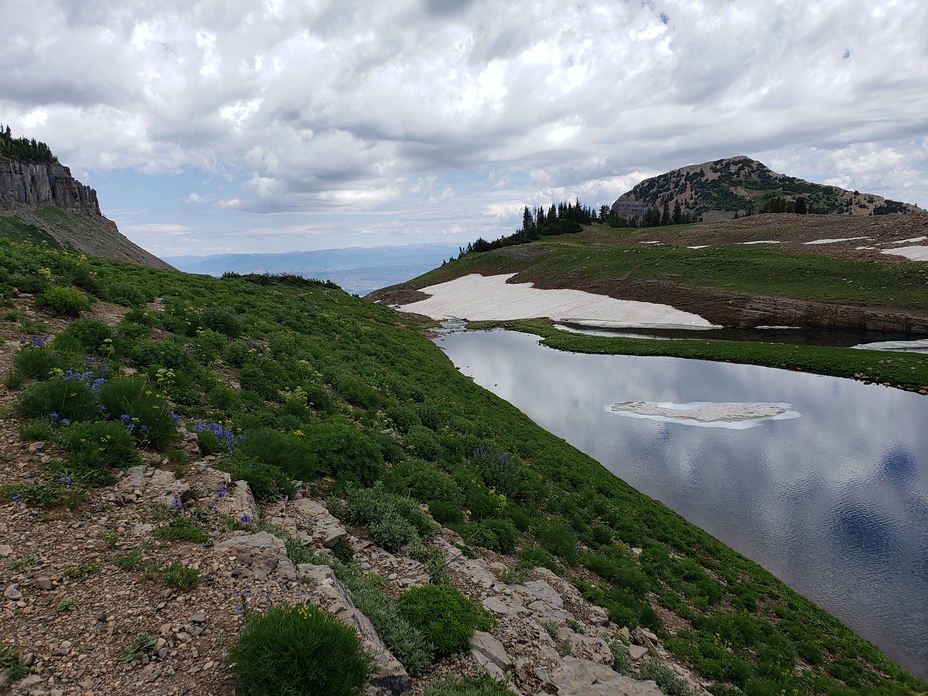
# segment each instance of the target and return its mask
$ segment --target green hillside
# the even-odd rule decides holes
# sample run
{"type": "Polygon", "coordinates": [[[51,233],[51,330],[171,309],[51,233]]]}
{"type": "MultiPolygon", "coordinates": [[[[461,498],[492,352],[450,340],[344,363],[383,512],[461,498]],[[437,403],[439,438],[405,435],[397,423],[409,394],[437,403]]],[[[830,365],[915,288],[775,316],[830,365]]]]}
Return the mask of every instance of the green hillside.
{"type": "Polygon", "coordinates": [[[512,282],[532,282],[542,288],[574,288],[618,298],[664,303],[699,314],[716,324],[728,326],[787,325],[908,330],[918,332],[913,326],[928,324],[928,265],[881,253],[898,240],[922,234],[928,229],[928,215],[906,214],[850,219],[832,215],[759,215],[736,220],[641,229],[615,228],[599,223],[584,227],[582,232],[534,240],[528,243],[481,252],[469,252],[419,278],[374,294],[379,300],[404,302],[404,290],[423,287],[472,273],[489,274],[518,273],[512,282]],[[848,240],[830,244],[808,244],[822,238],[848,240]],[[877,317],[884,316],[887,326],[878,325],[877,317]]]}
{"type": "MultiPolygon", "coordinates": [[[[82,446],[67,428],[103,428],[100,410],[82,407],[68,369],[90,375],[84,380],[147,380],[151,391],[166,395],[181,426],[193,432],[197,420],[219,428],[198,436],[202,452],[219,455],[216,464],[249,481],[258,496],[269,499],[292,492],[290,479],[308,481],[323,494],[382,481],[389,490],[426,504],[436,521],[460,533],[474,551],[494,551],[514,565],[546,566],[569,579],[619,625],[651,627],[676,657],[711,682],[713,694],[918,694],[928,688],[834,619],[751,562],[607,472],[601,465],[540,428],[516,409],[461,375],[410,318],[327,284],[295,277],[232,276],[215,279],[128,264],[0,239],[0,332],[5,340],[26,339],[5,377],[6,399],[20,428],[2,435],[57,443],[65,460],[51,459],[37,478],[21,482],[9,457],[0,464],[0,492],[51,509],[68,504],[81,513],[81,493],[101,484],[100,468],[87,469],[82,446]],[[117,323],[85,318],[88,306],[117,323]],[[59,425],[67,408],[71,426],[59,425]]],[[[514,270],[557,278],[569,255],[571,272],[595,279],[635,275],[641,267],[661,263],[681,282],[694,282],[685,258],[665,249],[607,242],[608,231],[593,228],[590,232],[458,260],[420,282],[462,272],[514,270]]],[[[173,432],[155,417],[148,428],[132,430],[136,444],[172,468],[173,432]]],[[[924,302],[901,273],[894,286],[907,307],[921,308],[924,302]]],[[[738,256],[739,262],[772,263],[778,258],[759,254],[738,256]]],[[[729,262],[731,257],[694,254],[699,264],[729,262]]],[[[825,278],[841,272],[831,261],[819,270],[825,278]]],[[[8,565],[0,573],[4,585],[16,571],[8,565]]],[[[169,409],[160,401],[153,407],[159,418],[169,409]]],[[[209,567],[199,569],[207,586],[209,567]]],[[[809,283],[793,292],[811,293],[809,283]]]]}

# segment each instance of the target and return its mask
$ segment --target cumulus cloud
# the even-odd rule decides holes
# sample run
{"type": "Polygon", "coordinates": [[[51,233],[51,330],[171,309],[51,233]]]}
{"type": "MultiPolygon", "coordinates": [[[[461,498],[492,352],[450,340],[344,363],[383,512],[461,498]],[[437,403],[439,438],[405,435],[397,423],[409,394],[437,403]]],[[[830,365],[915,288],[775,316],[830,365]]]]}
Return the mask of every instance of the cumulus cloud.
{"type": "Polygon", "coordinates": [[[196,209],[226,216],[233,210],[264,215],[300,211],[311,217],[335,209],[414,217],[421,206],[441,207],[466,239],[481,229],[485,209],[516,199],[528,205],[555,193],[607,204],[634,184],[633,176],[742,153],[784,163],[783,172],[807,178],[845,179],[882,195],[928,205],[928,158],[925,153],[928,68],[923,28],[928,24],[928,5],[911,0],[874,8],[862,0],[788,1],[747,6],[725,0],[668,0],[660,4],[591,0],[575,6],[544,0],[527,5],[496,0],[415,0],[301,3],[288,0],[120,1],[35,0],[4,15],[6,40],[0,48],[0,119],[25,134],[49,142],[64,162],[89,173],[128,168],[155,176],[196,172],[230,181],[222,196],[201,196],[196,209]],[[470,179],[464,187],[450,180],[463,172],[470,179]]]}

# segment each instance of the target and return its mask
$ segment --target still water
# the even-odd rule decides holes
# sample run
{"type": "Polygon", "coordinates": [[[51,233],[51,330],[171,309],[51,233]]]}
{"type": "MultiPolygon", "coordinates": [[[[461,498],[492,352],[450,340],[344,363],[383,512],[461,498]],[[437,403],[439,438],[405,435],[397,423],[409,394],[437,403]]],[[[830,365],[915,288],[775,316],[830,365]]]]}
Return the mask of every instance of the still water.
{"type": "Polygon", "coordinates": [[[660,357],[603,356],[566,353],[542,347],[534,336],[512,332],[457,332],[438,338],[438,344],[462,372],[520,409],[537,423],[591,456],[638,490],[658,500],[775,574],[797,591],[819,604],[914,674],[928,679],[928,398],[876,385],[759,367],[660,357]],[[612,403],[642,401],[676,408],[697,403],[774,404],[787,415],[718,427],[666,417],[619,414],[608,410],[612,403]]]}

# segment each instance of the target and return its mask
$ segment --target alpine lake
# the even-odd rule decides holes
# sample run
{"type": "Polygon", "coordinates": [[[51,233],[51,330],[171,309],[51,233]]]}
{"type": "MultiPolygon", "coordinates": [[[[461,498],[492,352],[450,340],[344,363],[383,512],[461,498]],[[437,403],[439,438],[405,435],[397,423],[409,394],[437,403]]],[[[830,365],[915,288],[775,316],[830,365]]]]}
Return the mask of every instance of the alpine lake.
{"type": "Polygon", "coordinates": [[[756,562],[839,619],[913,674],[928,679],[928,397],[872,384],[761,367],[674,358],[574,354],[544,348],[532,334],[495,330],[448,332],[435,339],[459,370],[482,386],[513,404],[538,424],[602,463],[609,471],[756,562]]]}

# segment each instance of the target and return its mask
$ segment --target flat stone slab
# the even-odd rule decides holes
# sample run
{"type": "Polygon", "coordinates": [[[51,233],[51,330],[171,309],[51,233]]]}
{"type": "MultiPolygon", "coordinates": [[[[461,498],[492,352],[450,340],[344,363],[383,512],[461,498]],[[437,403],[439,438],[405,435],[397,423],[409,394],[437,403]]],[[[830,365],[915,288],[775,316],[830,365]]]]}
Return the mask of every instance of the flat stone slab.
{"type": "Polygon", "coordinates": [[[619,674],[610,667],[586,660],[582,660],[568,656],[562,659],[561,663],[550,675],[549,682],[556,690],[557,696],[664,696],[654,681],[637,681],[619,674]]]}

